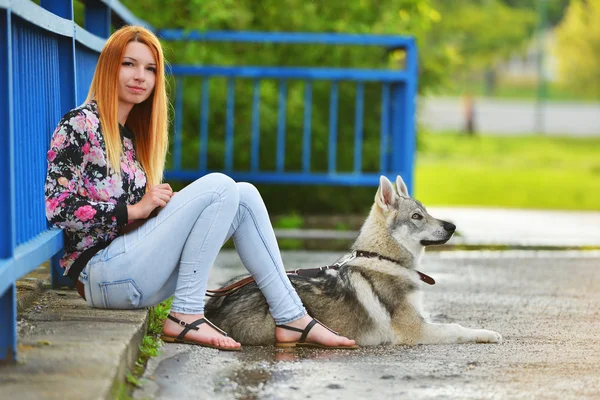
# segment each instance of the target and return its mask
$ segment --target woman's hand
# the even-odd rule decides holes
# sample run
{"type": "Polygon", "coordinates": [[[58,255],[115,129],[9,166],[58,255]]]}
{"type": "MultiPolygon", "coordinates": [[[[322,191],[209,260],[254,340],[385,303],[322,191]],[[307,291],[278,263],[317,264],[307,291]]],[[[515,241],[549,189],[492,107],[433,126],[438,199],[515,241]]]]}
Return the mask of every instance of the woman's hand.
{"type": "Polygon", "coordinates": [[[158,207],[164,207],[170,200],[174,193],[169,184],[165,183],[151,187],[139,202],[134,205],[128,205],[127,207],[129,220],[146,219],[152,212],[152,211],[158,207]]]}

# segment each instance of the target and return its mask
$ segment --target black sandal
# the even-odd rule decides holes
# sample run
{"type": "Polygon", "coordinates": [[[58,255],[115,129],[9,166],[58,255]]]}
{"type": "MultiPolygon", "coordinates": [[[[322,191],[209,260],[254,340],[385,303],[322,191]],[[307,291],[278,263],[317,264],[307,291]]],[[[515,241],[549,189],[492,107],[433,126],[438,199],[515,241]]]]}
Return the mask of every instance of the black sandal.
{"type": "Polygon", "coordinates": [[[171,320],[184,327],[182,331],[177,337],[173,337],[162,334],[161,338],[164,342],[185,344],[196,345],[204,347],[213,348],[225,351],[240,351],[241,348],[224,347],[207,344],[200,343],[184,340],[184,336],[192,329],[197,330],[199,325],[206,323],[223,335],[223,336],[228,337],[228,334],[216,326],[205,318],[201,318],[193,322],[189,323],[184,322],[169,314],[168,317],[171,320]]]}
{"type": "Polygon", "coordinates": [[[286,325],[276,325],[276,327],[282,328],[293,331],[297,332],[302,333],[300,339],[296,342],[277,342],[276,347],[286,348],[297,347],[308,347],[326,349],[347,349],[352,350],[359,349],[359,346],[355,345],[349,346],[328,346],[324,345],[314,342],[307,342],[306,340],[308,335],[310,331],[317,323],[336,335],[340,336],[339,334],[328,327],[316,319],[313,318],[311,322],[303,329],[301,329],[286,325]]]}

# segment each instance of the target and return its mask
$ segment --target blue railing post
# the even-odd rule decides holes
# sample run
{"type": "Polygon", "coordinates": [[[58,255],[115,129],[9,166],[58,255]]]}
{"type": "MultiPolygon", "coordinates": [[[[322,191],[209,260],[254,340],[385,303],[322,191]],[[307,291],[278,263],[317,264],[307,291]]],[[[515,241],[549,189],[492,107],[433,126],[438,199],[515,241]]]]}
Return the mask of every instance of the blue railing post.
{"type": "MultiPolygon", "coordinates": [[[[391,170],[396,173],[400,173],[412,196],[414,189],[414,174],[415,138],[415,121],[416,79],[410,79],[405,81],[392,85],[391,96],[391,114],[390,118],[391,142],[391,170]]],[[[417,58],[416,47],[414,40],[409,42],[405,50],[406,58],[406,72],[411,76],[416,76],[417,70],[417,58]]]]}
{"type": "Polygon", "coordinates": [[[72,0],[40,0],[40,6],[56,15],[65,19],[72,20],[73,18],[73,4],[72,0]]]}
{"type": "Polygon", "coordinates": [[[183,115],[183,79],[177,79],[176,82],[177,93],[176,91],[175,110],[174,135],[173,158],[173,165],[175,169],[181,168],[181,155],[182,137],[183,115]]]}
{"type": "MultiPolygon", "coordinates": [[[[59,41],[59,71],[61,84],[60,91],[60,109],[62,114],[66,113],[76,105],[76,85],[72,84],[75,73],[75,56],[74,39],[72,38],[64,38],[59,41]]],[[[65,19],[73,20],[73,0],[40,0],[40,6],[65,19]]]]}
{"type": "Polygon", "coordinates": [[[406,178],[403,178],[408,188],[410,194],[414,196],[414,168],[416,153],[416,109],[418,77],[418,51],[416,43],[414,39],[412,39],[406,49],[407,59],[406,69],[409,75],[415,78],[407,80],[405,84],[406,86],[404,94],[405,98],[404,103],[405,107],[404,114],[407,118],[404,122],[404,130],[405,134],[403,140],[404,144],[403,157],[404,164],[402,170],[406,178]]]}
{"type": "Polygon", "coordinates": [[[92,1],[86,3],[84,14],[84,24],[86,30],[95,35],[103,38],[107,38],[110,36],[111,16],[111,10],[109,6],[99,1],[92,1]]]}
{"type": "Polygon", "coordinates": [[[260,137],[260,80],[253,80],[252,103],[252,111],[251,134],[251,170],[256,173],[259,169],[259,159],[260,137]]]}
{"type": "Polygon", "coordinates": [[[391,168],[390,161],[389,137],[390,137],[390,121],[391,123],[390,114],[391,110],[390,101],[390,83],[383,83],[381,90],[381,105],[380,128],[380,171],[384,174],[388,172],[391,168]]]}
{"type": "Polygon", "coordinates": [[[12,363],[16,362],[16,355],[17,337],[16,324],[12,323],[16,320],[16,285],[14,282],[0,297],[0,364],[7,363],[12,363]]]}
{"type": "MultiPolygon", "coordinates": [[[[9,262],[3,264],[3,260],[10,260],[14,255],[15,244],[14,173],[13,134],[12,105],[12,56],[11,33],[11,15],[10,10],[0,10],[0,189],[0,278],[12,275],[9,262]]],[[[16,325],[12,323],[16,318],[16,287],[13,282],[3,293],[0,287],[0,362],[16,362],[16,325]]]]}
{"type": "MultiPolygon", "coordinates": [[[[73,38],[61,38],[58,45],[59,57],[60,92],[60,111],[61,115],[67,112],[75,106],[77,102],[76,95],[77,92],[76,81],[72,78],[76,76],[75,63],[75,42],[73,38]]],[[[40,0],[40,6],[57,15],[65,19],[73,20],[73,0],[40,0]]],[[[64,251],[61,251],[50,259],[51,279],[52,288],[57,288],[63,286],[74,286],[69,278],[62,276],[63,270],[58,263],[64,251]]]]}
{"type": "Polygon", "coordinates": [[[404,158],[405,152],[409,150],[405,146],[405,139],[403,136],[407,133],[405,122],[406,117],[403,112],[405,106],[406,98],[405,93],[407,85],[403,82],[392,85],[391,92],[391,111],[390,116],[391,148],[390,159],[391,167],[390,172],[395,173],[400,172],[408,188],[412,188],[412,179],[407,176],[405,180],[406,172],[403,171],[404,163],[404,158]]]}

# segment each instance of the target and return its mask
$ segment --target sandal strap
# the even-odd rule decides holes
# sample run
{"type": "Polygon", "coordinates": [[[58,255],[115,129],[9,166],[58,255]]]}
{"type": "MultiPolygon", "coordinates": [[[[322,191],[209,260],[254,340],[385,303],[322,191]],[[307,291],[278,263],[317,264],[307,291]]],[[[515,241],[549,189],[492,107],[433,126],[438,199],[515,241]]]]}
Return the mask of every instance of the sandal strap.
{"type": "MultiPolygon", "coordinates": [[[[191,324],[186,323],[186,322],[179,319],[175,317],[171,314],[169,314],[168,313],[167,318],[175,322],[180,325],[185,327],[191,324]]],[[[195,330],[198,330],[198,328],[195,328],[195,330]]],[[[193,321],[196,322],[198,321],[193,321]]]]}
{"type": "Polygon", "coordinates": [[[340,336],[341,335],[337,332],[333,330],[315,318],[314,320],[322,326],[331,332],[338,336],[340,336]]]}
{"type": "Polygon", "coordinates": [[[228,334],[224,331],[215,325],[210,321],[208,319],[202,318],[202,320],[209,325],[214,329],[216,330],[223,335],[223,336],[228,337],[228,334]]]}
{"type": "Polygon", "coordinates": [[[298,343],[305,343],[307,337],[310,331],[317,323],[336,335],[340,336],[337,332],[331,329],[316,319],[314,317],[307,325],[304,329],[301,329],[286,325],[276,325],[278,327],[302,333],[298,343]]]}
{"type": "Polygon", "coordinates": [[[289,330],[298,332],[303,333],[304,331],[304,329],[301,329],[294,327],[286,325],[275,325],[279,328],[283,328],[289,330]]]}
{"type": "Polygon", "coordinates": [[[206,319],[205,318],[201,318],[197,320],[190,323],[187,323],[175,317],[170,314],[167,315],[169,319],[184,327],[184,328],[177,337],[178,340],[183,340],[186,334],[192,329],[196,330],[200,329],[197,327],[205,322],[224,336],[229,336],[225,332],[206,319]]]}
{"type": "Polygon", "coordinates": [[[299,343],[304,343],[310,331],[318,322],[317,320],[313,319],[308,323],[303,332],[300,339],[299,338],[299,343]]]}

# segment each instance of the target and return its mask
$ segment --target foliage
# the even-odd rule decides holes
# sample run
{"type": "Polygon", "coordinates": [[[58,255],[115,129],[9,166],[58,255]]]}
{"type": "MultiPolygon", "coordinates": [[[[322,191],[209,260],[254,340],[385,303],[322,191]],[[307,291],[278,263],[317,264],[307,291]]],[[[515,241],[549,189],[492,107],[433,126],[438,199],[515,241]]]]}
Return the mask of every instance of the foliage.
{"type": "MultiPolygon", "coordinates": [[[[288,215],[282,215],[275,219],[273,223],[274,228],[279,229],[301,229],[304,224],[304,219],[297,212],[293,212],[288,215]]],[[[282,238],[278,240],[279,248],[287,250],[296,250],[302,248],[302,241],[297,239],[290,239],[282,238]]]]}
{"type": "Polygon", "coordinates": [[[170,298],[150,308],[149,320],[148,325],[148,335],[153,336],[157,336],[162,334],[162,328],[164,323],[171,308],[172,298],[170,298]]]}
{"type": "MultiPolygon", "coordinates": [[[[550,26],[554,26],[562,19],[564,12],[568,5],[570,0],[541,0],[541,1],[545,2],[547,21],[550,26]]],[[[540,0],[504,0],[500,0],[505,4],[512,7],[526,9],[534,10],[540,7],[540,0]]]]}
{"type": "MultiPolygon", "coordinates": [[[[496,80],[496,87],[494,91],[493,96],[498,99],[518,99],[534,101],[539,97],[539,84],[537,80],[530,78],[520,79],[503,76],[499,76],[496,80]]],[[[588,102],[597,102],[600,97],[600,93],[595,93],[583,94],[572,88],[566,86],[557,82],[546,82],[546,100],[588,102]]],[[[488,95],[484,82],[480,79],[467,79],[459,85],[455,85],[443,89],[439,92],[445,96],[461,97],[465,92],[477,97],[488,95]]]]}
{"type": "Polygon", "coordinates": [[[484,3],[472,0],[464,0],[457,2],[449,2],[441,0],[437,0],[437,4],[443,17],[442,22],[432,30],[430,41],[435,42],[442,42],[451,48],[459,57],[461,67],[471,70],[492,66],[518,52],[529,42],[536,23],[535,10],[523,8],[513,8],[498,0],[490,0],[484,3]]]}
{"type": "Polygon", "coordinates": [[[558,77],[562,84],[584,95],[600,96],[600,0],[572,0],[563,20],[556,30],[556,43],[555,50],[558,62],[558,77]]]}
{"type": "Polygon", "coordinates": [[[287,229],[301,229],[304,223],[303,218],[298,214],[294,212],[293,214],[281,216],[274,224],[274,227],[278,228],[287,229]]]}
{"type": "MultiPolygon", "coordinates": [[[[160,0],[149,0],[144,2],[124,1],[132,12],[159,28],[168,27],[203,30],[291,31],[391,34],[410,34],[422,41],[440,17],[428,0],[378,0],[307,2],[303,0],[231,1],[212,0],[200,1],[175,0],[167,8],[160,0]]],[[[173,64],[259,65],[376,68],[396,67],[403,54],[388,53],[386,49],[366,46],[283,45],[231,43],[166,42],[166,58],[173,64]]],[[[279,81],[265,79],[261,82],[260,93],[261,169],[275,169],[275,159],[279,81]]],[[[210,98],[208,167],[212,169],[224,169],[226,79],[215,78],[210,81],[210,98]]],[[[312,128],[312,170],[326,170],[329,119],[330,83],[317,81],[313,85],[312,128]]],[[[252,82],[239,79],[235,85],[235,118],[234,169],[246,169],[250,164],[250,141],[252,82]]],[[[287,82],[287,98],[286,147],[289,151],[285,166],[286,170],[300,169],[304,105],[304,83],[292,80],[287,82]]],[[[197,165],[200,98],[200,79],[189,77],[178,82],[184,89],[183,131],[187,147],[183,162],[184,167],[193,169],[197,165]]],[[[432,45],[421,45],[420,50],[420,75],[419,88],[424,91],[430,86],[439,84],[446,72],[443,67],[454,63],[449,55],[432,45]]],[[[354,128],[355,84],[342,81],[339,86],[339,123],[340,141],[350,140],[354,128]]],[[[381,90],[380,85],[366,84],[365,89],[365,112],[372,116],[365,120],[364,133],[378,133],[381,90]]],[[[365,159],[365,168],[374,169],[379,157],[376,152],[370,152],[365,159]]],[[[339,158],[340,165],[351,169],[351,158],[339,158]]]]}
{"type": "Polygon", "coordinates": [[[154,306],[149,308],[148,324],[146,333],[143,338],[142,343],[139,347],[139,355],[134,367],[133,371],[127,371],[126,378],[126,382],[128,386],[124,385],[118,388],[119,392],[115,397],[121,399],[130,399],[129,393],[133,390],[133,387],[141,387],[140,378],[143,374],[147,363],[150,358],[159,355],[159,349],[162,344],[162,340],[160,340],[159,335],[162,334],[162,328],[165,321],[170,310],[172,301],[172,297],[154,306]]]}

